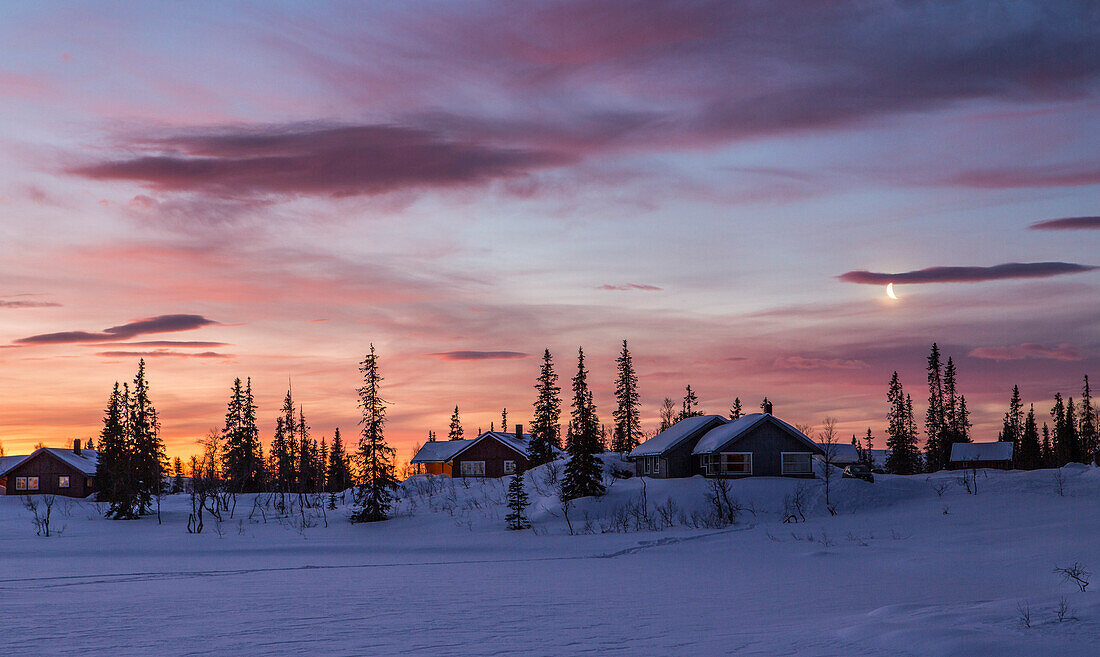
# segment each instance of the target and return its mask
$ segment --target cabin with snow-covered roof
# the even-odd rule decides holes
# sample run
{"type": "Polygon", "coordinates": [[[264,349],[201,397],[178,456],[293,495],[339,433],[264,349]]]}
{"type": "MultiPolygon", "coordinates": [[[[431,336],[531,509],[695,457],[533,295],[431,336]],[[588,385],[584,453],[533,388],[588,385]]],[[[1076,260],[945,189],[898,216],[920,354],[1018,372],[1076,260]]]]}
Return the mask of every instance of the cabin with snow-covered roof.
{"type": "Polygon", "coordinates": [[[4,457],[0,460],[0,487],[5,495],[23,495],[46,494],[82,498],[95,492],[94,479],[98,461],[98,453],[93,450],[82,449],[80,440],[74,440],[73,449],[42,447],[27,455],[4,457]]]}
{"type": "Polygon", "coordinates": [[[953,443],[948,466],[951,470],[982,468],[1000,469],[1007,470],[1013,468],[1014,446],[1012,442],[1003,441],[975,443],[953,443]]]}
{"type": "Polygon", "coordinates": [[[709,477],[784,476],[813,478],[813,457],[823,455],[822,448],[796,428],[774,416],[769,403],[764,412],[749,414],[732,421],[722,416],[712,415],[684,419],[639,446],[631,452],[638,476],[661,477],[690,477],[698,474],[709,477]]]}
{"type": "Polygon", "coordinates": [[[528,449],[531,435],[523,433],[521,425],[517,425],[515,433],[496,431],[487,431],[472,439],[463,440],[429,441],[423,445],[411,461],[417,468],[417,474],[445,475],[452,477],[502,477],[529,468],[528,449]]]}

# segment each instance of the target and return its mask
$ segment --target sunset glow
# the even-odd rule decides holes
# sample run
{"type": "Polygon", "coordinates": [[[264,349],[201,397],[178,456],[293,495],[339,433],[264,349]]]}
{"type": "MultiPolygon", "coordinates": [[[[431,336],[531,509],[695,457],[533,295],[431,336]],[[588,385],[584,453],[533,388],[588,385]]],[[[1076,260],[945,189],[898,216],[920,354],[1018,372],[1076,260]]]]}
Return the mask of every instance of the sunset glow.
{"type": "Polygon", "coordinates": [[[1097,36],[1071,3],[1000,11],[974,2],[975,21],[921,4],[855,8],[845,3],[646,3],[625,11],[592,1],[562,4],[451,2],[375,7],[314,3],[170,5],[133,3],[126,12],[104,12],[97,4],[31,3],[0,8],[0,394],[0,440],[9,454],[97,435],[111,384],[131,378],[144,357],[169,456],[191,454],[200,435],[221,424],[232,379],[252,377],[266,442],[289,385],[318,437],[357,430],[357,364],[373,341],[380,357],[389,409],[387,435],[403,460],[431,429],[444,434],[455,404],[469,432],[508,417],[528,425],[542,349],[549,348],[564,379],[573,373],[577,346],[584,346],[601,421],[609,423],[615,358],[624,338],[635,357],[647,433],[655,430],[661,400],[693,387],[705,412],[724,414],[737,396],[752,410],[766,394],[786,420],[815,425],[835,415],[844,434],[883,431],[887,382],[895,369],[918,403],[923,403],[925,357],[933,340],[956,362],[978,441],[994,440],[1013,384],[1044,414],[1055,391],[1076,395],[1086,371],[1100,376],[1099,122],[1097,36]],[[882,296],[888,282],[903,287],[902,302],[882,296]]]}

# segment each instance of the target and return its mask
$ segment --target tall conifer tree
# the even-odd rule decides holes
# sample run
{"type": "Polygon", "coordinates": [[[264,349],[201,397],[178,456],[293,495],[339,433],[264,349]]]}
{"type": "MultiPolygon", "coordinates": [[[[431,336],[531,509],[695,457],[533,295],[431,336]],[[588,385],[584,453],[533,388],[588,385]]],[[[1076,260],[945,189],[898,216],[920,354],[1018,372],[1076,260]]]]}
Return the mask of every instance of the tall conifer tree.
{"type": "Polygon", "coordinates": [[[906,398],[896,370],[890,382],[887,398],[889,409],[887,416],[887,448],[892,452],[887,459],[886,466],[889,471],[896,474],[913,474],[919,471],[920,463],[916,443],[916,432],[912,412],[911,398],[906,398]]]}
{"type": "Polygon", "coordinates": [[[615,391],[617,406],[612,415],[615,421],[611,450],[622,453],[629,452],[639,445],[642,435],[640,424],[638,381],[632,362],[632,357],[628,349],[627,341],[623,340],[621,352],[617,360],[618,372],[615,391]]]}
{"type": "Polygon", "coordinates": [[[567,438],[567,449],[570,458],[565,468],[562,486],[562,496],[568,500],[581,497],[602,495],[605,489],[602,480],[602,462],[596,457],[602,450],[600,435],[600,425],[597,415],[592,393],[587,383],[588,372],[585,367],[583,349],[578,351],[578,370],[572,381],[573,397],[572,410],[569,434],[567,438]]]}
{"type": "Polygon", "coordinates": [[[345,491],[352,485],[352,481],[347,453],[341,437],[340,431],[338,427],[334,430],[334,435],[329,457],[326,481],[328,491],[334,493],[345,491]]]}
{"type": "Polygon", "coordinates": [[[704,414],[698,410],[698,399],[696,394],[692,389],[690,385],[687,384],[681,406],[681,411],[676,421],[679,421],[687,418],[700,416],[704,414]]]}
{"type": "Polygon", "coordinates": [[[742,403],[739,397],[735,397],[734,401],[730,408],[729,417],[732,420],[736,420],[742,417],[743,414],[742,403]]]}
{"type": "Polygon", "coordinates": [[[1042,466],[1042,449],[1033,405],[1032,404],[1025,419],[1018,447],[1014,448],[1014,459],[1018,468],[1032,470],[1042,466]]]}
{"type": "Polygon", "coordinates": [[[163,442],[159,435],[160,425],[156,410],[149,397],[149,386],[146,379],[144,359],[141,359],[133,383],[133,392],[129,395],[128,418],[127,423],[133,452],[132,459],[133,474],[137,481],[136,500],[138,513],[151,513],[153,497],[162,493],[164,472],[168,464],[163,442]]]}
{"type": "Polygon", "coordinates": [[[561,449],[560,436],[560,421],[561,409],[560,388],[557,384],[558,376],[554,371],[551,353],[545,348],[539,377],[534,387],[538,392],[534,407],[533,419],[531,423],[531,441],[528,447],[528,456],[531,463],[536,466],[555,460],[555,449],[561,449]]]}
{"type": "Polygon", "coordinates": [[[1085,374],[1080,405],[1080,416],[1078,437],[1082,454],[1085,462],[1094,459],[1100,446],[1100,429],[1098,425],[1097,412],[1092,402],[1091,393],[1088,376],[1085,374]]]}
{"type": "Polygon", "coordinates": [[[526,515],[526,510],[529,505],[529,500],[524,485],[524,474],[518,469],[512,476],[507,491],[507,504],[509,511],[505,519],[507,528],[511,530],[521,530],[530,528],[531,524],[526,515]]]}
{"type": "Polygon", "coordinates": [[[100,436],[96,477],[98,492],[98,500],[107,503],[106,517],[117,519],[131,519],[137,517],[134,474],[131,462],[132,449],[126,424],[128,401],[116,381],[104,413],[103,426],[100,436]]]}
{"type": "Polygon", "coordinates": [[[351,518],[352,522],[370,522],[386,520],[389,516],[397,483],[395,475],[394,450],[385,442],[384,433],[386,402],[382,397],[380,387],[383,379],[373,344],[370,344],[370,351],[360,363],[360,371],[363,376],[363,384],[358,391],[362,413],[361,430],[358,453],[359,483],[356,493],[357,509],[351,518]]]}
{"type": "Polygon", "coordinates": [[[456,405],[450,421],[449,434],[449,440],[462,440],[464,437],[464,432],[460,420],[459,411],[459,407],[456,405]]]}
{"type": "Polygon", "coordinates": [[[925,430],[926,438],[925,449],[927,457],[926,462],[930,471],[935,471],[943,468],[946,464],[943,458],[946,429],[947,423],[945,419],[943,376],[940,352],[937,343],[933,343],[927,361],[927,380],[929,391],[929,395],[925,418],[925,430]]]}

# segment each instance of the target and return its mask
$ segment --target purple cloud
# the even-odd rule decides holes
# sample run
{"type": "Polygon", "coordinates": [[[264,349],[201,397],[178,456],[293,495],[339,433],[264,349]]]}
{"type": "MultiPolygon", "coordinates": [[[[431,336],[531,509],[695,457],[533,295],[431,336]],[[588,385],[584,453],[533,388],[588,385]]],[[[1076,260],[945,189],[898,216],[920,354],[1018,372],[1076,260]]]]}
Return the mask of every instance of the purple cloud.
{"type": "Polygon", "coordinates": [[[1079,217],[1072,217],[1053,219],[1041,221],[1031,224],[1029,228],[1035,230],[1063,230],[1086,229],[1100,229],[1100,216],[1081,216],[1079,217]]]}
{"type": "Polygon", "coordinates": [[[629,291],[633,290],[646,291],[659,291],[663,289],[657,286],[645,284],[628,283],[626,284],[604,284],[597,287],[596,289],[609,291],[629,291]]]}
{"type": "Polygon", "coordinates": [[[22,300],[6,300],[0,299],[0,308],[34,308],[57,307],[61,307],[60,303],[44,301],[22,300]]]}
{"type": "Polygon", "coordinates": [[[837,277],[841,280],[852,283],[882,285],[890,283],[906,284],[977,282],[997,280],[1042,278],[1091,271],[1098,267],[1073,263],[1055,262],[1039,262],[1037,263],[1008,263],[987,267],[971,266],[933,267],[912,271],[896,273],[882,273],[863,270],[850,271],[837,277]]]}
{"type": "Polygon", "coordinates": [[[529,354],[511,351],[452,351],[427,354],[430,356],[437,357],[443,360],[462,361],[494,360],[511,359],[520,359],[528,357],[529,354]]]}
{"type": "Polygon", "coordinates": [[[181,314],[173,314],[147,318],[108,328],[101,332],[73,331],[35,335],[15,340],[16,344],[55,344],[109,342],[126,340],[143,334],[175,332],[192,330],[219,323],[199,315],[181,314]]]}
{"type": "Polygon", "coordinates": [[[1087,186],[1100,184],[1100,168],[1093,164],[1038,167],[1018,167],[964,171],[950,176],[943,181],[949,185],[982,189],[1036,188],[1087,186]]]}
{"type": "Polygon", "coordinates": [[[1065,343],[1052,347],[1046,347],[1037,343],[1021,343],[1023,344],[994,347],[982,347],[973,349],[968,355],[972,357],[993,360],[1020,360],[1029,358],[1068,361],[1075,361],[1084,360],[1083,356],[1076,347],[1065,343]]]}
{"type": "Polygon", "coordinates": [[[93,179],[136,181],[164,191],[202,191],[231,197],[261,194],[312,194],[342,196],[379,194],[406,188],[451,186],[484,182],[491,179],[521,176],[540,168],[565,164],[571,159],[552,152],[493,146],[483,143],[449,139],[429,129],[388,125],[346,125],[294,124],[238,129],[222,128],[155,139],[133,139],[128,147],[149,153],[138,157],[103,162],[73,169],[72,173],[93,179]]]}
{"type": "Polygon", "coordinates": [[[96,352],[97,356],[112,358],[121,357],[138,357],[142,358],[155,357],[185,357],[205,359],[214,359],[229,358],[233,356],[212,351],[198,352],[184,352],[168,350],[153,350],[151,351],[112,351],[96,352]]]}
{"type": "Polygon", "coordinates": [[[775,360],[775,366],[782,369],[807,370],[847,370],[862,369],[868,367],[867,363],[860,360],[826,359],[797,356],[790,356],[775,360]]]}

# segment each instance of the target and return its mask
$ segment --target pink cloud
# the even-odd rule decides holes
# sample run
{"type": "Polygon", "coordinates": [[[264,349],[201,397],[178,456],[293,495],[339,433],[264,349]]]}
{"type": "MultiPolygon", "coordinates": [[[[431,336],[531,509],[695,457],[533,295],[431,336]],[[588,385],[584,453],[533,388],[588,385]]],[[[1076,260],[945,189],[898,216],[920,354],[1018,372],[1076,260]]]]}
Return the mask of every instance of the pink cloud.
{"type": "Polygon", "coordinates": [[[1052,347],[1046,347],[1037,343],[1021,343],[1023,344],[994,347],[980,347],[974,349],[967,354],[971,357],[994,360],[1002,360],[1045,359],[1063,361],[1079,361],[1085,358],[1075,346],[1065,343],[1052,347]]]}
{"type": "Polygon", "coordinates": [[[777,359],[774,364],[778,368],[784,369],[807,370],[851,370],[868,368],[868,364],[860,360],[826,359],[797,356],[790,356],[777,359]]]}
{"type": "Polygon", "coordinates": [[[646,284],[626,283],[628,284],[604,284],[597,287],[596,289],[609,291],[630,291],[634,290],[643,291],[659,291],[663,289],[657,286],[646,284]]]}

